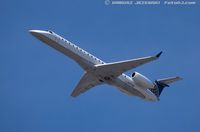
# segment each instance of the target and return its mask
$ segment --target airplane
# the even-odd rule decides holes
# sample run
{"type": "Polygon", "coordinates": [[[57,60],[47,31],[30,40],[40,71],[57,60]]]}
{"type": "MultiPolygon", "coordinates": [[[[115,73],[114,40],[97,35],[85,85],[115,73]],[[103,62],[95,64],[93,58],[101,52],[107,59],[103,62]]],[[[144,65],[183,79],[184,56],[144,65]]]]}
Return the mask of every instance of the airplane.
{"type": "Polygon", "coordinates": [[[146,101],[151,101],[153,102],[161,100],[159,98],[162,92],[165,87],[169,87],[168,83],[169,84],[182,79],[182,78],[178,76],[161,79],[155,80],[157,81],[152,81],[143,75],[137,72],[134,72],[131,77],[123,73],[149,62],[153,61],[158,59],[162,53],[162,51],[155,56],[151,56],[117,62],[107,63],[94,56],[81,48],[52,31],[48,30],[29,30],[30,33],[38,39],[45,43],[51,47],[59,51],[65,55],[69,57],[79,64],[85,71],[82,77],[77,85],[71,94],[72,97],[76,97],[94,87],[102,84],[106,84],[114,86],[121,91],[131,96],[135,96],[140,98],[146,101]]]}

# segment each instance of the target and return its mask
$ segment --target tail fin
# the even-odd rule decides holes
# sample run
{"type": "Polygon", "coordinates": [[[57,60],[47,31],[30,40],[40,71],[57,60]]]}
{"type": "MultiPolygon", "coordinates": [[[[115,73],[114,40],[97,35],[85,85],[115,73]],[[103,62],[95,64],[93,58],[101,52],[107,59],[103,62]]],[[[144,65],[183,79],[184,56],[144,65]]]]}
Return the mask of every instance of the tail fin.
{"type": "Polygon", "coordinates": [[[162,92],[165,87],[169,87],[168,83],[169,84],[180,80],[182,80],[182,78],[177,76],[178,77],[173,77],[161,79],[155,81],[155,85],[154,89],[150,89],[159,99],[159,95],[160,96],[162,92]]]}

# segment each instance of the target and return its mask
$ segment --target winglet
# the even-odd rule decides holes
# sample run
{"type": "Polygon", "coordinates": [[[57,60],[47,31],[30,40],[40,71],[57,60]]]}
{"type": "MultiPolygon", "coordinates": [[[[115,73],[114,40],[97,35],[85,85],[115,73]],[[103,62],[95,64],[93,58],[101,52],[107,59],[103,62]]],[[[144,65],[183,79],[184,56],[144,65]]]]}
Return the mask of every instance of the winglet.
{"type": "Polygon", "coordinates": [[[163,52],[162,51],[158,53],[155,57],[159,58],[160,56],[163,52]]]}

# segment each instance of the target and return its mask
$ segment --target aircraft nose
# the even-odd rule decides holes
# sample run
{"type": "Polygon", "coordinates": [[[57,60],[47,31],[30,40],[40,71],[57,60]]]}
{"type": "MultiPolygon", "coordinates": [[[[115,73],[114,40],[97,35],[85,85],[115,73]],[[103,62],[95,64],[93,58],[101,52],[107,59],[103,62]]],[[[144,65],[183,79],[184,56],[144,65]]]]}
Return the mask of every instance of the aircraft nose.
{"type": "Polygon", "coordinates": [[[30,33],[34,36],[36,36],[38,34],[37,30],[29,30],[29,34],[30,33]]]}
{"type": "Polygon", "coordinates": [[[34,37],[39,38],[39,39],[43,37],[47,34],[48,34],[48,32],[43,30],[29,30],[29,31],[34,37]]]}
{"type": "Polygon", "coordinates": [[[41,40],[43,40],[47,37],[45,36],[49,33],[47,31],[39,30],[29,30],[30,34],[37,38],[41,40]]]}
{"type": "Polygon", "coordinates": [[[42,30],[29,30],[30,33],[35,36],[36,35],[42,34],[40,35],[44,34],[47,34],[49,32],[42,30]]]}

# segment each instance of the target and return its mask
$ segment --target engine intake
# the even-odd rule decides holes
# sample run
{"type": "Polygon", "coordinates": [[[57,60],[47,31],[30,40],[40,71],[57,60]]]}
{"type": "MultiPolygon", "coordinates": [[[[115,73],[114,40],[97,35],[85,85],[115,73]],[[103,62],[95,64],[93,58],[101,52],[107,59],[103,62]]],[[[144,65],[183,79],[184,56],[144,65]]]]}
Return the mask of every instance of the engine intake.
{"type": "Polygon", "coordinates": [[[134,72],[132,75],[132,79],[135,83],[137,85],[142,88],[147,89],[149,88],[152,89],[154,88],[154,83],[148,79],[148,78],[141,74],[137,72],[134,72]]]}

